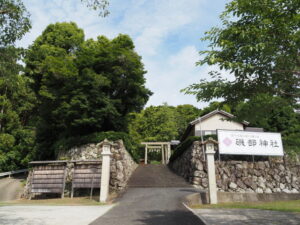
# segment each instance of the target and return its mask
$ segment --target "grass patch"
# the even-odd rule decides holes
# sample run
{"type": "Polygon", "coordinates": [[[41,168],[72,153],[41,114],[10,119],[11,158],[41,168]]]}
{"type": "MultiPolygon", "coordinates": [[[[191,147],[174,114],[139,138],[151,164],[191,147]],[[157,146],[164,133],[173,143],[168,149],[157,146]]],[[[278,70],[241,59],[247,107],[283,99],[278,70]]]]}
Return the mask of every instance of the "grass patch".
{"type": "Polygon", "coordinates": [[[162,164],[162,162],[160,161],[156,161],[154,160],[149,162],[151,163],[149,164],[158,165],[162,164]]]}
{"type": "Polygon", "coordinates": [[[101,205],[105,205],[102,203],[100,203],[98,198],[96,199],[91,199],[87,197],[77,197],[72,199],[70,198],[66,198],[60,199],[62,198],[44,199],[33,200],[23,199],[5,202],[0,202],[0,206],[27,205],[38,205],[57,206],[86,206],[101,205]]]}
{"type": "Polygon", "coordinates": [[[194,205],[191,207],[197,209],[204,208],[231,208],[250,209],[254,209],[271,210],[280,211],[291,212],[295,212],[300,213],[300,200],[295,200],[291,201],[284,201],[264,202],[240,202],[226,203],[222,203],[214,205],[204,204],[206,205],[194,205]]]}

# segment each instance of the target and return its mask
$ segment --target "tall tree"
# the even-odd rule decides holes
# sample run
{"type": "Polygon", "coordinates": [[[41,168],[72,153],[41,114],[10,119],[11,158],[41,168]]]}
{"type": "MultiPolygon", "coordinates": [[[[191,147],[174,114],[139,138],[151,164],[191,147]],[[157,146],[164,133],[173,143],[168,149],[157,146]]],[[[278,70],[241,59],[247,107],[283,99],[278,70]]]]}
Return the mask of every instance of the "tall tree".
{"type": "Polygon", "coordinates": [[[62,139],[76,136],[87,135],[95,132],[108,131],[127,131],[127,118],[128,113],[141,110],[148,99],[151,93],[145,86],[144,70],[141,58],[134,50],[133,42],[128,35],[120,35],[111,40],[103,36],[99,36],[96,40],[91,40],[84,41],[84,32],[74,23],[57,23],[48,26],[30,48],[26,58],[26,75],[34,80],[34,89],[39,101],[38,109],[39,113],[38,131],[37,135],[41,158],[54,158],[54,149],[55,143],[62,139]]]}
{"type": "Polygon", "coordinates": [[[29,18],[29,14],[26,9],[22,2],[19,0],[1,0],[0,3],[0,47],[2,47],[8,45],[14,44],[15,41],[21,39],[26,32],[28,32],[31,27],[29,18]]]}
{"type": "Polygon", "coordinates": [[[23,66],[17,63],[22,60],[23,50],[14,46],[16,40],[19,40],[30,28],[29,14],[20,0],[4,0],[0,2],[0,141],[0,171],[8,171],[27,166],[27,163],[34,157],[35,135],[35,130],[32,123],[32,117],[35,101],[35,97],[29,86],[30,80],[22,75],[23,66]]]}
{"type": "Polygon", "coordinates": [[[189,123],[199,117],[200,115],[201,110],[192,105],[184,104],[186,105],[178,105],[175,109],[175,114],[176,112],[175,118],[177,126],[178,134],[176,138],[176,139],[180,139],[181,137],[184,133],[189,123]]]}
{"type": "Polygon", "coordinates": [[[140,113],[136,113],[131,115],[131,121],[129,124],[129,134],[133,137],[136,142],[147,141],[169,141],[178,137],[178,131],[176,121],[176,115],[175,108],[171,106],[165,105],[158,106],[151,106],[146,108],[140,113]]]}
{"type": "Polygon", "coordinates": [[[8,171],[27,166],[27,164],[34,156],[35,134],[35,130],[32,123],[32,114],[35,102],[35,97],[29,86],[30,80],[19,73],[22,69],[22,65],[18,65],[17,61],[20,60],[19,55],[14,48],[10,52],[10,48],[6,47],[5,50],[9,56],[5,61],[0,61],[0,137],[1,141],[0,148],[0,171],[8,171]]]}
{"type": "Polygon", "coordinates": [[[267,94],[279,96],[294,104],[300,93],[299,88],[300,82],[300,58],[299,54],[300,38],[300,2],[297,0],[255,0],[251,1],[243,0],[234,0],[226,5],[226,10],[220,17],[223,24],[221,28],[213,27],[206,35],[203,39],[210,42],[210,50],[201,51],[205,58],[197,64],[217,65],[220,69],[226,70],[233,74],[235,78],[232,82],[228,80],[216,72],[210,72],[214,81],[201,80],[199,84],[193,84],[184,90],[186,93],[195,94],[198,100],[210,101],[214,98],[223,98],[228,102],[237,102],[249,99],[254,95],[259,94],[267,94]]]}

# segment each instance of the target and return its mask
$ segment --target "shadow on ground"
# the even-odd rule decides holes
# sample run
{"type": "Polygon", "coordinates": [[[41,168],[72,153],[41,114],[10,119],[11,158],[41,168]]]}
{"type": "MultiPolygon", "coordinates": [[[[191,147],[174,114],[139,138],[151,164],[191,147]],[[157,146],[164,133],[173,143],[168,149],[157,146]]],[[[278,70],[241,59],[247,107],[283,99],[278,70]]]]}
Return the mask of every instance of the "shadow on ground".
{"type": "Polygon", "coordinates": [[[176,211],[147,211],[142,213],[141,218],[136,220],[138,223],[136,224],[151,225],[180,225],[204,225],[204,224],[199,218],[188,211],[178,210],[174,210],[176,211]]]}

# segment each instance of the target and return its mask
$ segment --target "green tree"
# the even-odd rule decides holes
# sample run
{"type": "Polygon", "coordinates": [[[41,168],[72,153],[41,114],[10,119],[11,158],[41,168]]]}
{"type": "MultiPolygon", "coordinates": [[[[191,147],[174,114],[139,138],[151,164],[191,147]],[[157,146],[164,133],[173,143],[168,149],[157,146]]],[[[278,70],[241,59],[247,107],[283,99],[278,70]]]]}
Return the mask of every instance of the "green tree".
{"type": "Polygon", "coordinates": [[[29,86],[30,81],[24,76],[13,73],[9,73],[9,70],[5,70],[0,79],[0,143],[0,171],[7,171],[16,169],[22,167],[26,167],[28,162],[34,157],[35,135],[35,130],[32,123],[32,117],[35,101],[35,97],[29,86]]]}
{"type": "Polygon", "coordinates": [[[28,162],[33,158],[35,153],[34,149],[35,143],[35,130],[32,123],[32,118],[35,101],[35,97],[30,88],[29,89],[30,80],[22,75],[23,66],[18,63],[22,58],[24,50],[19,48],[14,47],[15,41],[20,39],[30,28],[29,14],[26,10],[22,2],[18,0],[4,0],[0,2],[0,143],[0,171],[7,171],[26,167],[28,162]]]}
{"type": "Polygon", "coordinates": [[[178,134],[176,138],[177,139],[179,140],[180,138],[184,133],[189,123],[199,117],[201,111],[197,108],[195,106],[186,104],[187,105],[178,105],[175,109],[176,112],[175,119],[177,126],[178,134]]]}
{"type": "Polygon", "coordinates": [[[109,1],[107,0],[82,0],[80,1],[84,3],[88,6],[87,7],[93,10],[95,10],[99,11],[99,15],[103,17],[105,17],[109,15],[108,7],[109,5],[109,1]]]}
{"type": "Polygon", "coordinates": [[[21,39],[26,32],[28,32],[31,27],[29,18],[29,14],[23,4],[20,0],[1,0],[0,3],[0,47],[2,47],[8,45],[14,44],[15,41],[21,39]]]}
{"type": "Polygon", "coordinates": [[[215,110],[221,110],[225,111],[229,113],[231,113],[231,107],[227,104],[223,102],[214,101],[212,102],[206,107],[202,109],[200,115],[202,116],[211,112],[215,110]]]}
{"type": "Polygon", "coordinates": [[[128,35],[120,35],[111,40],[103,36],[99,36],[96,40],[91,40],[84,41],[84,32],[74,23],[57,23],[48,26],[42,34],[36,40],[30,48],[26,57],[26,75],[34,80],[33,88],[39,100],[38,110],[39,116],[37,131],[37,139],[40,158],[53,158],[55,151],[54,147],[56,142],[72,137],[81,136],[103,131],[127,131],[127,113],[140,111],[147,101],[151,93],[145,86],[145,71],[140,57],[134,50],[134,44],[128,35]]]}
{"type": "Polygon", "coordinates": [[[209,42],[210,50],[202,51],[204,58],[198,64],[216,65],[222,70],[227,70],[236,78],[231,82],[216,72],[210,72],[214,81],[201,80],[199,84],[193,84],[184,90],[186,93],[195,94],[198,100],[210,101],[215,98],[223,98],[227,102],[237,102],[249,99],[254,95],[259,94],[267,94],[279,96],[294,104],[297,97],[299,97],[300,65],[299,49],[300,43],[300,2],[297,0],[255,0],[251,1],[243,0],[234,0],[226,5],[226,11],[220,16],[223,26],[220,28],[215,27],[210,30],[203,39],[209,42]]]}
{"type": "Polygon", "coordinates": [[[241,120],[247,120],[251,126],[264,128],[265,131],[278,132],[282,133],[283,142],[285,149],[286,153],[292,154],[296,152],[300,153],[299,142],[300,144],[300,115],[296,113],[291,105],[284,99],[277,96],[271,96],[267,94],[261,94],[254,97],[249,101],[239,103],[234,109],[234,114],[241,120]],[[257,110],[253,113],[253,109],[257,110]]]}
{"type": "Polygon", "coordinates": [[[150,106],[138,113],[131,114],[131,119],[129,125],[129,133],[132,138],[137,142],[146,141],[169,141],[177,138],[178,134],[178,127],[176,121],[176,116],[175,108],[171,106],[165,105],[158,106],[150,106]]]}

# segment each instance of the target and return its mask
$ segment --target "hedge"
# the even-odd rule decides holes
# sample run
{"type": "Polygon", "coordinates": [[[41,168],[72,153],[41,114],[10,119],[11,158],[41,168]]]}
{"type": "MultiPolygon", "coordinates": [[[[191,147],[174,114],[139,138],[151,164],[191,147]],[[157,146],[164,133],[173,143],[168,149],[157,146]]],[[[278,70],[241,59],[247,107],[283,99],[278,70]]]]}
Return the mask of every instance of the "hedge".
{"type": "MultiPolygon", "coordinates": [[[[174,161],[175,159],[179,157],[191,146],[193,142],[197,141],[201,141],[201,137],[197,136],[190,136],[176,147],[173,153],[170,158],[170,162],[174,161]]],[[[215,140],[217,140],[217,135],[207,135],[203,136],[203,138],[204,141],[211,137],[215,140]]]]}
{"type": "Polygon", "coordinates": [[[137,152],[138,144],[134,142],[130,136],[127,133],[121,132],[107,131],[109,132],[100,132],[89,134],[91,135],[81,136],[71,137],[66,139],[62,139],[58,141],[54,144],[55,152],[56,150],[56,156],[59,151],[66,151],[74,147],[82,146],[82,145],[101,142],[105,139],[107,139],[111,141],[123,140],[125,146],[127,151],[128,151],[135,161],[138,162],[139,158],[137,152]]]}

